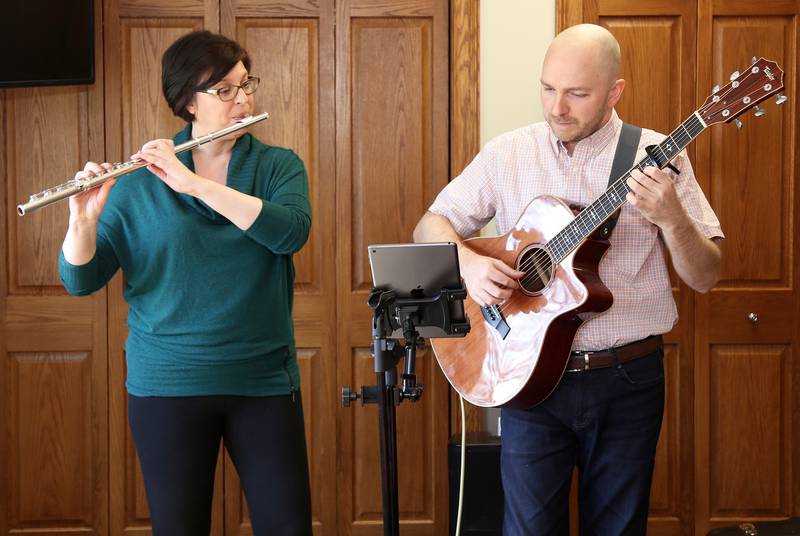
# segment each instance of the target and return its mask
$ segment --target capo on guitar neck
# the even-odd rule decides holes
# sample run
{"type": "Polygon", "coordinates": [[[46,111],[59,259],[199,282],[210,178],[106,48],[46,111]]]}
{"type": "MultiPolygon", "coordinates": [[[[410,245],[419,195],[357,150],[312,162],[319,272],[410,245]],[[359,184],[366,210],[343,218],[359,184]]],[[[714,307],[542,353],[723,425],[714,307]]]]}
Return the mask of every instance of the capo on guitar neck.
{"type": "Polygon", "coordinates": [[[681,172],[674,166],[669,162],[667,162],[662,166],[659,161],[657,156],[656,149],[658,149],[658,145],[650,145],[645,148],[647,154],[650,158],[652,166],[660,168],[667,167],[677,175],[681,172]]]}

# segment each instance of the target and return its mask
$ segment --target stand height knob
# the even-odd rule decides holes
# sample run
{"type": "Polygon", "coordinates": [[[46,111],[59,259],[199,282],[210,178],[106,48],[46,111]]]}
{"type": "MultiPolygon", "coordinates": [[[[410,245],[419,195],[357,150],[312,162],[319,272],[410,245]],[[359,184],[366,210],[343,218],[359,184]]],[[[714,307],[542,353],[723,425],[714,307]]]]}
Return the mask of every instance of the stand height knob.
{"type": "Polygon", "coordinates": [[[351,390],[348,385],[342,388],[342,403],[343,407],[350,407],[352,402],[359,399],[360,395],[356,392],[351,390]]]}

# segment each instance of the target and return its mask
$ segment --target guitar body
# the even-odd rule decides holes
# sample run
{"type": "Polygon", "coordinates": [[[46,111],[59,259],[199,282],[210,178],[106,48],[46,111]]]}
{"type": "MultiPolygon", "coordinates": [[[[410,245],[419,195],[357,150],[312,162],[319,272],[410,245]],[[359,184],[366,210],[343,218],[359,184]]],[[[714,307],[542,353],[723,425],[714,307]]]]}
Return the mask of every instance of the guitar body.
{"type": "MultiPolygon", "coordinates": [[[[468,296],[465,300],[465,307],[472,327],[466,338],[448,338],[432,339],[431,344],[441,369],[453,387],[469,402],[478,406],[530,407],[543,401],[555,388],[565,371],[575,333],[586,318],[592,314],[607,310],[613,302],[612,295],[599,278],[597,266],[610,245],[607,240],[589,238],[555,267],[547,284],[540,291],[515,290],[511,297],[501,305],[502,315],[509,329],[505,337],[485,319],[483,309],[468,296]]],[[[464,244],[477,253],[498,259],[522,271],[530,264],[531,252],[546,243],[575,218],[566,202],[551,196],[539,196],[530,203],[511,231],[500,237],[467,239],[464,244]]]]}

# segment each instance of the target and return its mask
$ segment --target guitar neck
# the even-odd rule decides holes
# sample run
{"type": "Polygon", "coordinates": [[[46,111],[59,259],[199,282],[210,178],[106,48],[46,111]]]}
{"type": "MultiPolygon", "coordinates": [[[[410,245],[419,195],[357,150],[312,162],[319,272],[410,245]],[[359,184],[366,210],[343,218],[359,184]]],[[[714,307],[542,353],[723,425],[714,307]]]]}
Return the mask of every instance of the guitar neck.
{"type": "Polygon", "coordinates": [[[556,264],[560,262],[582,243],[618,209],[626,202],[626,194],[631,191],[627,184],[627,180],[634,169],[641,171],[650,166],[663,169],[707,127],[697,111],[690,116],[684,121],[651,152],[611,184],[601,196],[578,214],[574,220],[552,238],[546,245],[556,264]]]}

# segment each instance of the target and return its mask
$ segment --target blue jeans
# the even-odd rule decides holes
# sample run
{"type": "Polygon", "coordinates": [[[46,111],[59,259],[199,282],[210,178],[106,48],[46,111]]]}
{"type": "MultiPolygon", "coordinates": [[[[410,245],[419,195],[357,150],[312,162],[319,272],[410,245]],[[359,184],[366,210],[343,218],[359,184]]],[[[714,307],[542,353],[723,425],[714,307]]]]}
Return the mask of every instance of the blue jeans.
{"type": "Polygon", "coordinates": [[[566,373],[555,391],[542,403],[530,409],[502,409],[501,467],[505,499],[503,536],[549,536],[569,534],[568,498],[574,466],[579,470],[579,515],[581,536],[642,535],[646,533],[649,497],[655,454],[664,408],[663,348],[651,354],[614,367],[566,373]]]}

